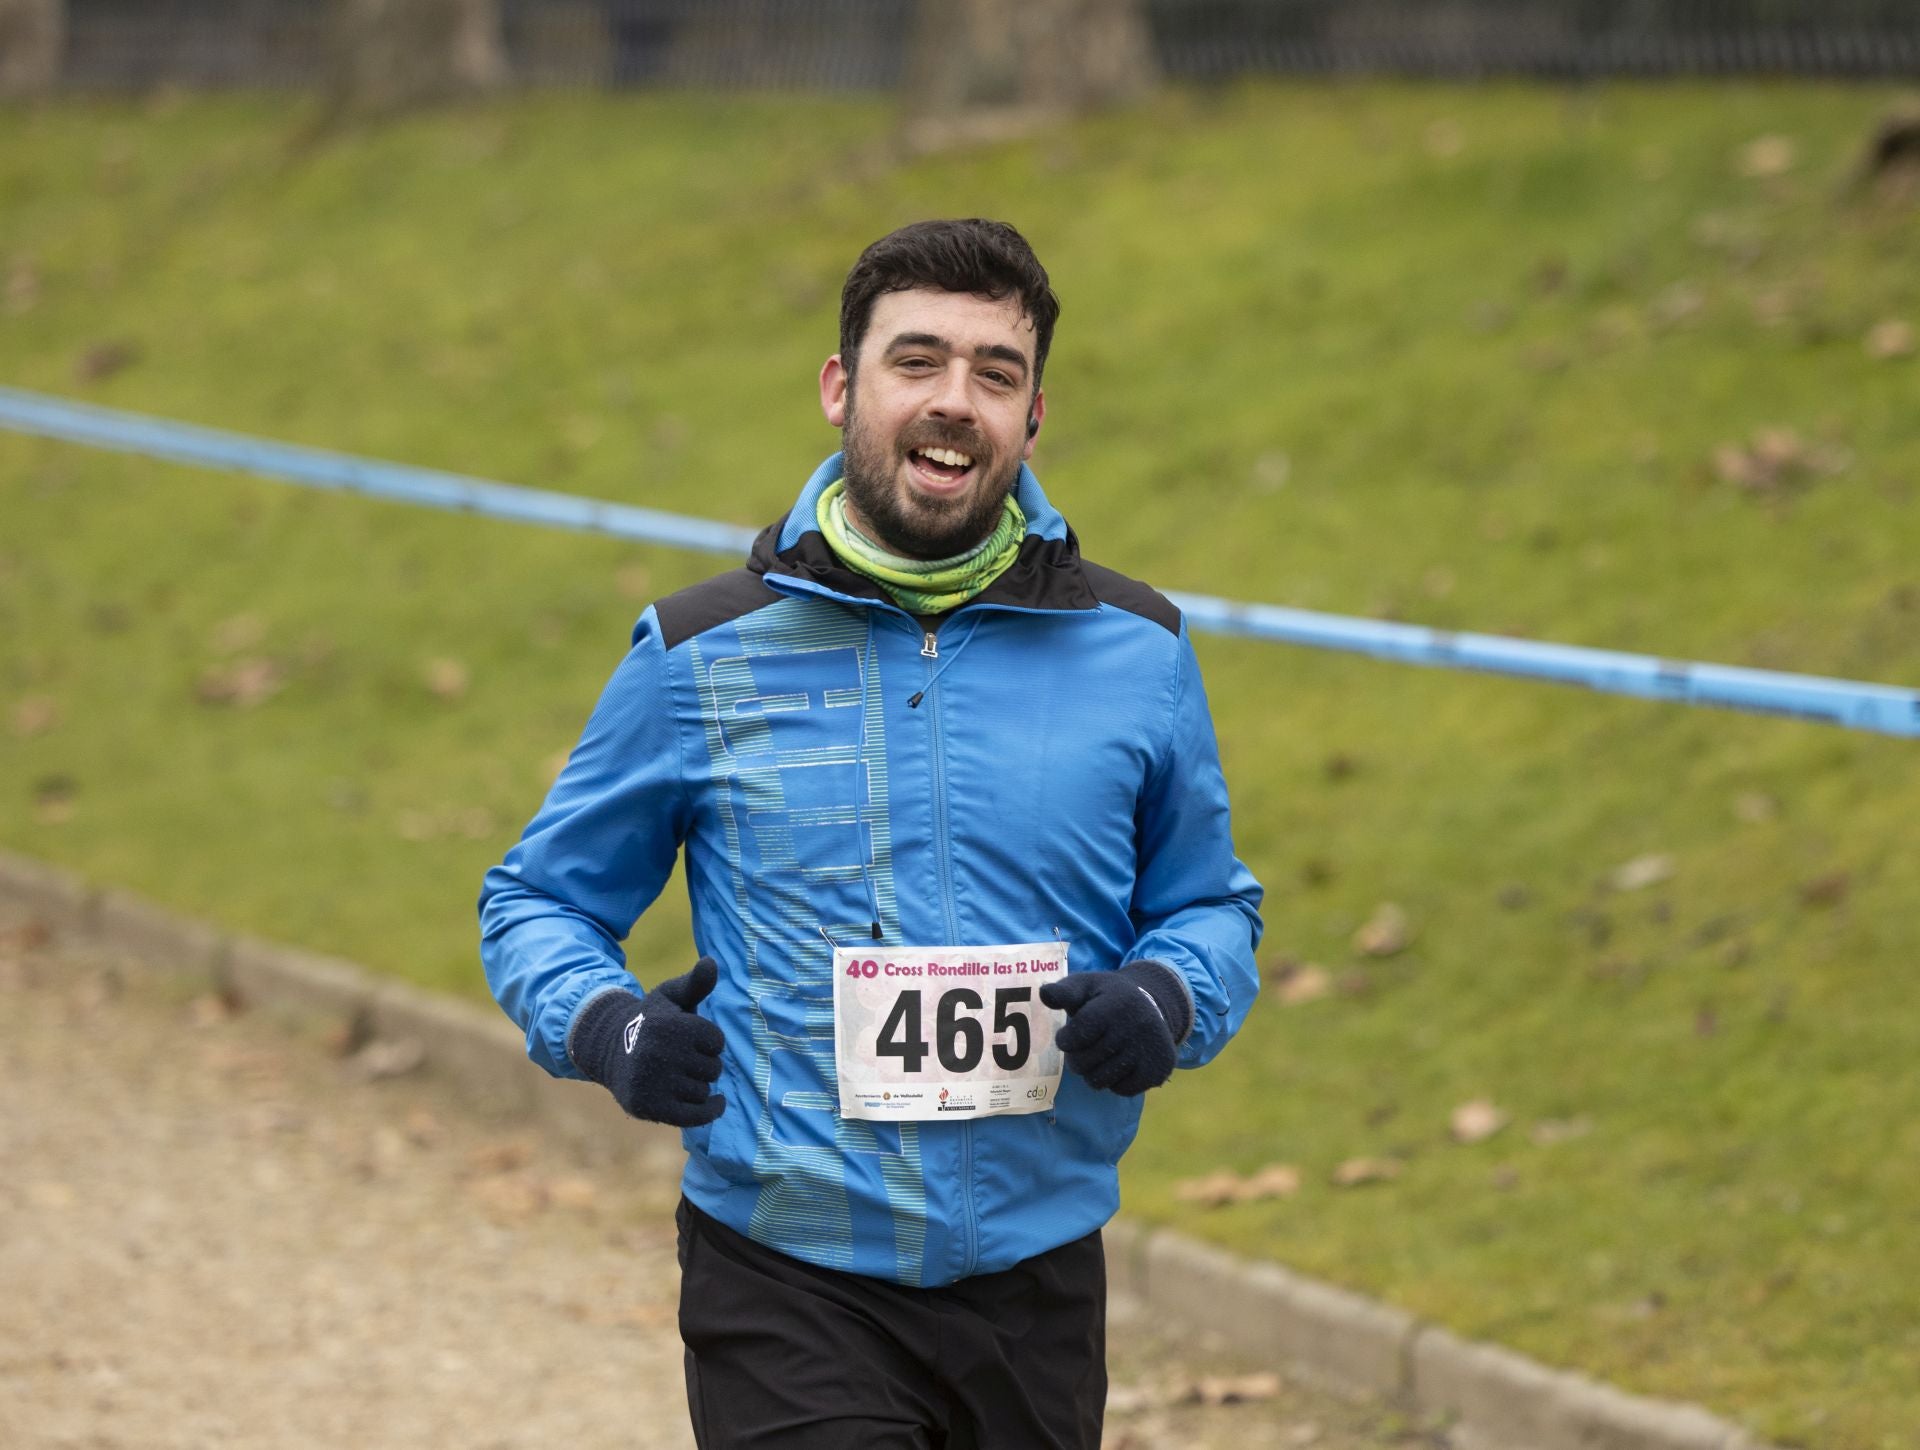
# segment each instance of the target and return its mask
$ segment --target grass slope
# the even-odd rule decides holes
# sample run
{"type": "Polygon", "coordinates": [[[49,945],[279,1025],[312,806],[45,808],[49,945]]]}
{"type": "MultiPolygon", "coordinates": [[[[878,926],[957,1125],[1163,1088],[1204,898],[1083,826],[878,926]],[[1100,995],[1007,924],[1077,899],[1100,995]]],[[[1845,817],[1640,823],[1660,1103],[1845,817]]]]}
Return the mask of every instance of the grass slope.
{"type": "MultiPolygon", "coordinates": [[[[1065,301],[1039,466],[1094,556],[1166,586],[1662,653],[1899,682],[1920,680],[1917,366],[1868,357],[1862,335],[1884,318],[1920,319],[1915,213],[1841,192],[1879,92],[1784,86],[1468,90],[1364,85],[1179,94],[1025,144],[909,163],[889,156],[882,107],[805,99],[541,98],[427,117],[297,151],[295,115],[247,98],[0,113],[0,380],[316,444],[756,524],[780,510],[832,440],[810,398],[848,259],[881,229],[921,214],[1007,214],[1033,236],[1065,301]],[[1714,449],[1792,427],[1827,469],[1761,493],[1719,479],[1714,449]],[[1791,141],[1787,167],[1739,163],[1762,134],[1791,141]]],[[[1299,1007],[1268,1002],[1221,1061],[1159,1093],[1126,1173],[1131,1210],[1377,1293],[1455,1327],[1655,1393],[1699,1398],[1782,1440],[1846,1450],[1907,1445],[1920,1418],[1920,1196],[1919,753],[1907,742],[1214,640],[1202,644],[1246,855],[1269,887],[1267,960],[1323,963],[1351,989],[1299,1007]],[[1181,1178],[1280,1160],[1306,1171],[1297,1197],[1202,1211],[1175,1196],[1181,1178]],[[1385,900],[1414,923],[1406,952],[1363,960],[1351,934],[1385,900]],[[1515,1120],[1486,1143],[1450,1143],[1449,1110],[1484,1094],[1515,1120]],[[1613,867],[1651,852],[1673,856],[1671,879],[1631,893],[1604,884],[1613,867]],[[1336,1190],[1334,1165],[1363,1154],[1400,1162],[1394,1181],[1336,1190]],[[1592,1130],[1548,1146],[1532,1130],[1568,1119],[1592,1130]]],[[[648,598],[714,571],[715,561],[386,506],[0,436],[0,842],[209,916],[472,995],[474,889],[535,804],[648,598]],[[253,678],[275,688],[251,708],[201,700],[253,678]]],[[[673,887],[629,943],[642,970],[684,962],[686,908],[673,887]]]]}

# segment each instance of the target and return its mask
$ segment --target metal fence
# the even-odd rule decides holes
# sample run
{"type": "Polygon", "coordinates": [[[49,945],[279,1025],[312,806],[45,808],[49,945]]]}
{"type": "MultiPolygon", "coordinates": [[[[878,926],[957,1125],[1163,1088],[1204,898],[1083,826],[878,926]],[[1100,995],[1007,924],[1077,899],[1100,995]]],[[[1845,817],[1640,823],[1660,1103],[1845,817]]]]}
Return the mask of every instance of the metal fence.
{"type": "MultiPolygon", "coordinates": [[[[1920,0],[1141,0],[1159,67],[1170,78],[1214,82],[1251,74],[1404,74],[1439,77],[1784,74],[1867,77],[1920,75],[1920,0]]],[[[912,41],[916,0],[496,0],[508,73],[517,84],[581,87],[672,87],[885,91],[901,83],[912,41]]],[[[60,85],[109,91],[175,84],[197,87],[301,87],[319,82],[328,59],[331,5],[327,0],[67,0],[60,85]]]]}

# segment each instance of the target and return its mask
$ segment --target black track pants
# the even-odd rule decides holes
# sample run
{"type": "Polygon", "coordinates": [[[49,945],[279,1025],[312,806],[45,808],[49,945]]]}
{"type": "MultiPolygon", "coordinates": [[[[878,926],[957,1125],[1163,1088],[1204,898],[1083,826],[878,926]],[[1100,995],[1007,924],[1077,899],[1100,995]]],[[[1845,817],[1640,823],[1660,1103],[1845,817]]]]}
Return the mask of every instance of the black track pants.
{"type": "Polygon", "coordinates": [[[816,1267],[757,1245],[682,1200],[677,1216],[682,1281],[680,1311],[690,1412],[701,1450],[1084,1450],[1098,1450],[1106,1395],[1104,1254],[1098,1231],[1003,1271],[971,1277],[944,1288],[918,1289],[816,1267]]]}

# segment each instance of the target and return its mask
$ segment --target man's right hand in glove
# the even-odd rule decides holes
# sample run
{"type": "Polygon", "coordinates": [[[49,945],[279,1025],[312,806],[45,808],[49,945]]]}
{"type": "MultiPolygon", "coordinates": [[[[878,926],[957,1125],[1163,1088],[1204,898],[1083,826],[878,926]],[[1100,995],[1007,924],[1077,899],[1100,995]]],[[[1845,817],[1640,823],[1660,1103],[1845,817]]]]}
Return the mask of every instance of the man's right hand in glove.
{"type": "Polygon", "coordinates": [[[690,972],[660,984],[642,998],[624,990],[608,991],[592,999],[577,1019],[567,1048],[579,1071],[608,1088],[627,1113],[639,1118],[685,1128],[710,1124],[727,1108],[726,1097],[708,1091],[721,1074],[722,1031],[694,1011],[717,983],[718,969],[712,957],[702,957],[690,972]]]}

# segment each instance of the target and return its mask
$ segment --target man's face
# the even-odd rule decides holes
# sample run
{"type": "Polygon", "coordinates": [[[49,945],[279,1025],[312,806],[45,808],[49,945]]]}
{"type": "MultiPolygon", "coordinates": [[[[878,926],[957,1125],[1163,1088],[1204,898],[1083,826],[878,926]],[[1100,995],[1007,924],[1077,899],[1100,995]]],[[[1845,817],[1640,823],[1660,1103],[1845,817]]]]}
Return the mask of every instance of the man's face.
{"type": "Polygon", "coordinates": [[[917,289],[884,294],[876,300],[854,370],[838,355],[829,359],[820,376],[822,406],[829,423],[842,428],[846,496],[854,522],[891,551],[930,560],[959,553],[984,539],[998,523],[1004,499],[1034,447],[1027,419],[1044,417],[1044,399],[1031,383],[1036,333],[1016,298],[994,301],[969,294],[917,289]]]}

